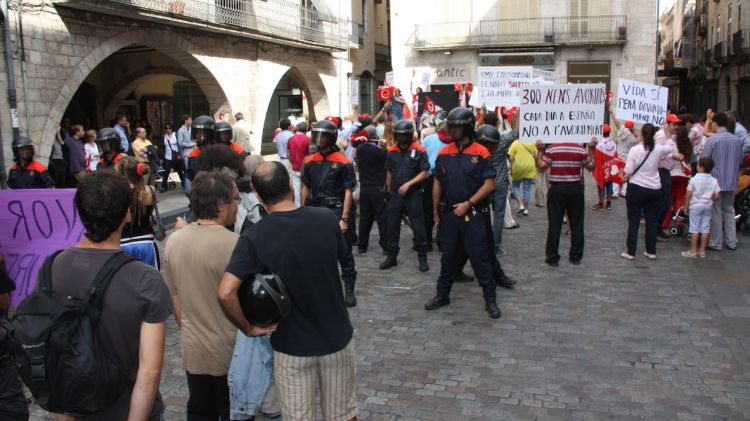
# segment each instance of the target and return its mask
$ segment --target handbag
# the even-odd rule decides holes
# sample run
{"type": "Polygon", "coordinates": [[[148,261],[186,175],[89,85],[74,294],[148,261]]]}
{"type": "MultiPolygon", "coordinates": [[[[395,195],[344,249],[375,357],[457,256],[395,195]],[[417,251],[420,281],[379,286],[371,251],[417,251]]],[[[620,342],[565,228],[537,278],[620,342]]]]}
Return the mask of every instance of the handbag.
{"type": "Polygon", "coordinates": [[[158,206],[154,192],[152,190],[152,194],[154,209],[150,217],[151,221],[151,225],[154,232],[154,238],[160,241],[164,241],[167,235],[164,225],[159,213],[158,206]]]}

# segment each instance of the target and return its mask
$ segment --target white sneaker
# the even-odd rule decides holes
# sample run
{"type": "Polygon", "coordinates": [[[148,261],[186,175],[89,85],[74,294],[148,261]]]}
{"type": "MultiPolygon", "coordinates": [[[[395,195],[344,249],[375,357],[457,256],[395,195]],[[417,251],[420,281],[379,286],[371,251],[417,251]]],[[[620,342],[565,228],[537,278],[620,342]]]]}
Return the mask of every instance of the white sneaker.
{"type": "Polygon", "coordinates": [[[526,216],[530,215],[529,214],[528,209],[524,209],[523,211],[523,215],[526,216]]]}

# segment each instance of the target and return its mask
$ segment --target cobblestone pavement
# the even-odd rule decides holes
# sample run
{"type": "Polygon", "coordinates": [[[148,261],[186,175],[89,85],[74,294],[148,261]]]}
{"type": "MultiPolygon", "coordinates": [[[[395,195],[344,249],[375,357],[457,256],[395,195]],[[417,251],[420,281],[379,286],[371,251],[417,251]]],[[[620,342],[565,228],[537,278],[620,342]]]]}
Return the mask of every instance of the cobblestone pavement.
{"type": "MultiPolygon", "coordinates": [[[[484,312],[480,289],[476,283],[454,285],[450,306],[429,313],[422,306],[434,294],[440,254],[430,253],[430,273],[419,273],[408,230],[402,231],[402,253],[397,267],[385,273],[377,268],[383,257],[377,249],[357,256],[359,305],[350,312],[356,331],[360,418],[378,420],[441,420],[492,419],[546,420],[575,419],[731,420],[750,419],[750,279],[747,275],[750,237],[741,236],[738,251],[711,252],[706,259],[687,260],[678,254],[688,245],[684,237],[658,244],[658,260],[650,261],[642,256],[643,242],[639,242],[638,258],[633,263],[621,259],[626,227],[624,200],[618,200],[613,211],[586,211],[586,249],[582,266],[572,266],[564,257],[557,269],[543,264],[547,209],[532,207],[530,216],[517,218],[522,227],[504,234],[508,254],[501,261],[506,271],[520,281],[514,291],[499,290],[499,304],[503,314],[500,320],[490,320],[484,312]]],[[[187,388],[180,365],[179,336],[174,324],[170,321],[165,370],[161,390],[167,404],[167,420],[184,419],[187,388]]],[[[561,255],[566,256],[570,237],[562,237],[561,255]]],[[[595,194],[590,184],[587,201],[593,204],[595,194]]]]}

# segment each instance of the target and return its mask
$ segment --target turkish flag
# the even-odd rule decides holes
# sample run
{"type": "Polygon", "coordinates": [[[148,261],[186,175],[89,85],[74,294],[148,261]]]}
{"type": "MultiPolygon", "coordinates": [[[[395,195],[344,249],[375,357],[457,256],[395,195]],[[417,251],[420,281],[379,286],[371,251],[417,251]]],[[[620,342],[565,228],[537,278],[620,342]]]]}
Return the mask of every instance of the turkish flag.
{"type": "Polygon", "coordinates": [[[434,115],[436,112],[436,106],[434,102],[428,97],[425,96],[424,106],[424,110],[429,112],[434,115]]]}
{"type": "Polygon", "coordinates": [[[377,89],[377,95],[379,100],[382,101],[388,101],[393,96],[395,91],[395,87],[387,86],[379,86],[377,89]]]}

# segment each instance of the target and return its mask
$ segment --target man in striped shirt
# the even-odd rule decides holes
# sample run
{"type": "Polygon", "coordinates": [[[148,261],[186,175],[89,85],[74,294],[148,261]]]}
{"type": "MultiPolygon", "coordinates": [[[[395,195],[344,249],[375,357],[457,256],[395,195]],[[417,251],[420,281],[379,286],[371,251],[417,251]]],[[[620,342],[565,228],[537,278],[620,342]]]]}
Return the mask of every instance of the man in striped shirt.
{"type": "Polygon", "coordinates": [[[595,151],[597,143],[596,138],[592,138],[587,151],[585,147],[574,143],[559,143],[549,146],[545,151],[543,142],[538,139],[536,163],[537,167],[541,172],[550,167],[550,187],[548,193],[548,228],[545,263],[554,267],[558,266],[560,258],[558,251],[560,235],[564,216],[567,212],[571,227],[571,245],[569,255],[569,259],[572,264],[578,265],[583,257],[584,239],[584,186],[582,182],[582,169],[593,170],[596,164],[595,151]]]}

